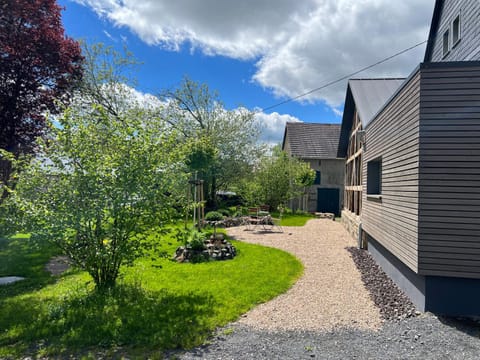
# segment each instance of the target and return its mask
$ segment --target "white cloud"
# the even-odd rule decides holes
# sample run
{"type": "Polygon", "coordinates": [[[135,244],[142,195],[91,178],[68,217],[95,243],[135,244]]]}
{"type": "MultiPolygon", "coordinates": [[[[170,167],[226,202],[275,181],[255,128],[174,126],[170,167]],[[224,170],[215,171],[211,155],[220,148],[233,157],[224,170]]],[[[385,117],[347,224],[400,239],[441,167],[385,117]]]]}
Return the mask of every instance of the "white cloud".
{"type": "MultiPolygon", "coordinates": [[[[253,78],[259,85],[272,91],[279,96],[292,97],[318,87],[426,39],[433,10],[434,0],[408,0],[400,1],[378,0],[304,0],[300,1],[282,0],[250,0],[236,1],[214,0],[74,0],[94,9],[100,16],[108,19],[117,26],[128,28],[146,43],[173,50],[186,46],[209,55],[219,55],[256,61],[257,68],[253,78]]],[[[379,76],[406,76],[422,59],[424,46],[356,77],[379,76]]],[[[303,98],[303,101],[324,100],[329,106],[336,107],[345,99],[345,81],[303,98]]]]}
{"type": "Polygon", "coordinates": [[[118,26],[126,26],[148,44],[159,45],[168,49],[178,49],[183,43],[187,43],[207,54],[214,55],[218,54],[235,58],[248,59],[263,55],[272,47],[272,43],[280,43],[285,42],[298,24],[290,16],[301,18],[306,17],[315,7],[315,2],[311,0],[303,1],[298,3],[290,0],[278,0],[274,2],[267,0],[246,0],[240,1],[206,0],[199,1],[193,0],[141,0],[73,0],[79,3],[91,7],[97,14],[108,19],[118,26]]]}
{"type": "Polygon", "coordinates": [[[336,108],[332,108],[332,110],[337,117],[341,118],[343,115],[343,111],[336,108]]]}
{"type": "MultiPolygon", "coordinates": [[[[102,97],[115,106],[117,111],[121,111],[137,107],[149,111],[162,111],[166,104],[157,97],[151,94],[141,92],[123,83],[112,83],[108,84],[103,84],[99,90],[102,94],[102,97]]],[[[85,107],[90,108],[91,105],[97,101],[89,96],[85,97],[82,93],[78,93],[72,100],[72,105],[78,107],[85,107]]]]}
{"type": "Polygon", "coordinates": [[[124,85],[126,89],[125,91],[130,94],[130,99],[134,99],[135,103],[139,106],[147,110],[155,110],[162,109],[166,104],[157,97],[149,93],[144,93],[130,87],[126,85],[124,85]]]}
{"type": "Polygon", "coordinates": [[[283,137],[286,123],[289,122],[299,122],[300,120],[293,116],[286,114],[281,114],[274,112],[269,114],[261,112],[256,112],[255,117],[260,127],[261,131],[260,141],[267,144],[272,145],[278,144],[282,142],[283,137]]]}
{"type": "MultiPolygon", "coordinates": [[[[340,0],[335,2],[327,1],[324,6],[319,6],[287,42],[274,51],[267,54],[258,62],[258,70],[254,77],[257,82],[265,87],[270,88],[278,95],[291,97],[321,86],[385,58],[427,38],[428,25],[433,7],[433,1],[420,1],[411,0],[399,2],[367,0],[359,1],[340,0]]],[[[422,60],[423,46],[356,77],[379,76],[406,76],[422,60]]],[[[322,99],[335,108],[345,99],[345,80],[332,86],[309,95],[304,99],[309,100],[322,99]]]]}

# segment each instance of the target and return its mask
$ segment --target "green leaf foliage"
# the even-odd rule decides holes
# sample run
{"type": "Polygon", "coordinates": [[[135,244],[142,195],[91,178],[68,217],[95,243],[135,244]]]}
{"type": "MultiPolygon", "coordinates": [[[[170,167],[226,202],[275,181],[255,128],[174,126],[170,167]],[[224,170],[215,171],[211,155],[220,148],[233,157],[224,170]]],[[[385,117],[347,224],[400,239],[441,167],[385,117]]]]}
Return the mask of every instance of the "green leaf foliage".
{"type": "Polygon", "coordinates": [[[205,220],[208,221],[216,222],[217,221],[221,221],[223,218],[224,217],[222,213],[215,211],[209,211],[205,216],[205,220]]]}
{"type": "Polygon", "coordinates": [[[289,156],[277,147],[273,149],[272,154],[264,156],[259,160],[256,168],[252,176],[241,185],[240,191],[245,199],[246,199],[253,205],[264,204],[268,204],[271,209],[277,209],[279,205],[284,205],[287,201],[300,195],[304,192],[306,187],[314,183],[315,175],[315,171],[306,163],[296,158],[289,156]]]}
{"type": "Polygon", "coordinates": [[[93,106],[90,111],[69,109],[58,120],[60,126],[51,128],[51,139],[40,146],[41,156],[37,158],[21,173],[15,194],[12,199],[16,204],[21,228],[32,233],[32,239],[47,240],[56,244],[68,255],[77,266],[87,271],[93,278],[98,288],[114,286],[121,264],[132,264],[134,259],[142,255],[146,244],[142,235],[146,230],[169,221],[174,214],[174,209],[180,207],[178,201],[186,185],[182,173],[182,148],[178,147],[173,133],[161,132],[162,124],[161,119],[149,118],[147,122],[142,109],[134,108],[112,117],[102,106],[93,106]]]}
{"type": "Polygon", "coordinates": [[[188,157],[188,166],[192,172],[197,172],[198,178],[204,180],[204,191],[209,207],[215,207],[215,198],[217,190],[225,190],[239,183],[240,179],[248,177],[252,170],[252,166],[263,149],[257,144],[260,129],[253,113],[242,107],[232,110],[225,109],[216,92],[210,90],[206,84],[199,84],[186,77],[178,89],[163,94],[162,98],[168,104],[165,110],[167,122],[181,134],[179,141],[190,145],[190,153],[188,157]]]}

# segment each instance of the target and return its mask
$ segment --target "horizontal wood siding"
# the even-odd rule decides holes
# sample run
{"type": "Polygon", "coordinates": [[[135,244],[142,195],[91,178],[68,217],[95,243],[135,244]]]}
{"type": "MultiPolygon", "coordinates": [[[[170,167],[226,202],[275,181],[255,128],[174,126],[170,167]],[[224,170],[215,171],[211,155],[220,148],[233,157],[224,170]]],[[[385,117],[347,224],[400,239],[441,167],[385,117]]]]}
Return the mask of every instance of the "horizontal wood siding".
{"type": "Polygon", "coordinates": [[[480,1],[476,0],[444,0],[444,3],[432,53],[432,62],[447,61],[480,60],[480,23],[479,19],[480,9],[480,1]],[[452,21],[460,14],[460,41],[456,44],[452,44],[452,21]],[[450,52],[445,56],[443,56],[443,35],[448,29],[450,32],[450,52]]]}
{"type": "Polygon", "coordinates": [[[417,73],[408,81],[395,97],[371,123],[366,130],[366,142],[363,166],[363,188],[367,189],[367,162],[381,157],[382,161],[381,184],[381,200],[371,199],[364,193],[361,220],[363,229],[371,236],[415,272],[418,266],[417,257],[418,219],[419,153],[420,75],[417,73]]]}
{"type": "Polygon", "coordinates": [[[420,145],[419,222],[419,260],[418,269],[420,274],[427,275],[480,278],[480,63],[458,63],[454,66],[427,66],[421,68],[420,145]]]}

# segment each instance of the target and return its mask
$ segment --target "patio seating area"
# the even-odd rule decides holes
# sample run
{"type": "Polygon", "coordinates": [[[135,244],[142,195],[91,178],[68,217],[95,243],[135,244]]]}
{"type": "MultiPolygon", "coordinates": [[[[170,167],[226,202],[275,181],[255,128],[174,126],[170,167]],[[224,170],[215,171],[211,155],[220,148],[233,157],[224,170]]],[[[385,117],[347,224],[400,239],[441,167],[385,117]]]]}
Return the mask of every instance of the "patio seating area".
{"type": "Polygon", "coordinates": [[[243,225],[245,225],[245,230],[250,231],[260,231],[279,232],[283,233],[283,229],[280,224],[281,220],[282,213],[280,213],[278,218],[273,217],[269,210],[269,206],[264,205],[257,207],[252,207],[248,208],[248,213],[246,217],[243,225]]]}

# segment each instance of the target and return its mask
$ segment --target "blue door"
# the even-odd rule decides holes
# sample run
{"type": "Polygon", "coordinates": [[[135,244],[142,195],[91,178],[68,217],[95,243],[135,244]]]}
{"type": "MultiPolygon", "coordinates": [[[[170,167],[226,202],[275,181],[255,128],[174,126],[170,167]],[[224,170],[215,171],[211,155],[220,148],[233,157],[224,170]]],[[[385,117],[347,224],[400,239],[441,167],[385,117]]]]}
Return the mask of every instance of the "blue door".
{"type": "Polygon", "coordinates": [[[339,189],[331,188],[318,188],[317,191],[317,212],[321,212],[332,213],[339,215],[339,189]]]}

